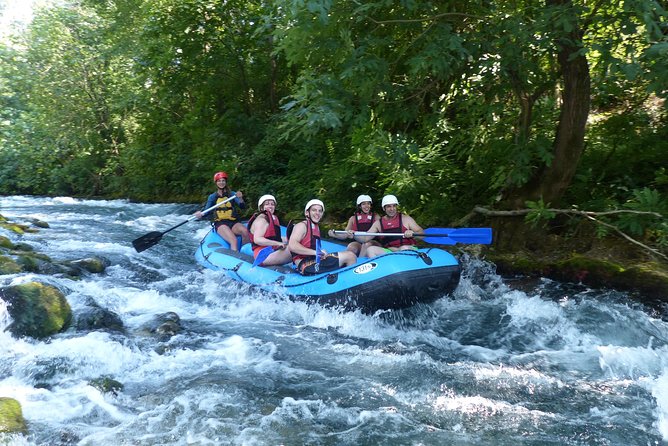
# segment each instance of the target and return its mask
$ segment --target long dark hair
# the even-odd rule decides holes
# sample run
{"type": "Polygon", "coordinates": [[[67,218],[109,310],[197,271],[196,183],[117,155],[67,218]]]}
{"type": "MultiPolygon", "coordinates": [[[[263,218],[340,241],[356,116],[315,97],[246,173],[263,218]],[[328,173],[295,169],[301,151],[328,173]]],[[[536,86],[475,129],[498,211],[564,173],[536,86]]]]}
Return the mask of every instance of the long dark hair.
{"type": "MultiPolygon", "coordinates": [[[[232,192],[226,180],[226,186],[223,188],[222,188],[222,192],[223,196],[228,197],[230,196],[232,192]]],[[[220,190],[221,188],[217,188],[220,190]]]]}

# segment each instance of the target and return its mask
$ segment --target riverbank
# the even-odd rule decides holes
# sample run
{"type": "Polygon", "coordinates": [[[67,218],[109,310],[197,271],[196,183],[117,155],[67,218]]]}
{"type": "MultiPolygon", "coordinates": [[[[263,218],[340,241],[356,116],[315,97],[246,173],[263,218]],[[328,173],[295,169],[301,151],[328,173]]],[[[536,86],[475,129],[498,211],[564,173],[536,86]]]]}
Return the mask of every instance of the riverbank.
{"type": "Polygon", "coordinates": [[[522,223],[512,231],[503,232],[503,228],[495,229],[495,239],[492,245],[483,247],[480,252],[483,257],[496,265],[498,273],[502,275],[523,275],[533,277],[544,277],[560,281],[578,283],[597,288],[608,288],[630,292],[635,299],[654,306],[661,306],[668,303],[668,263],[659,256],[617,235],[597,236],[595,224],[583,221],[577,228],[566,235],[553,231],[531,227],[522,223]]]}

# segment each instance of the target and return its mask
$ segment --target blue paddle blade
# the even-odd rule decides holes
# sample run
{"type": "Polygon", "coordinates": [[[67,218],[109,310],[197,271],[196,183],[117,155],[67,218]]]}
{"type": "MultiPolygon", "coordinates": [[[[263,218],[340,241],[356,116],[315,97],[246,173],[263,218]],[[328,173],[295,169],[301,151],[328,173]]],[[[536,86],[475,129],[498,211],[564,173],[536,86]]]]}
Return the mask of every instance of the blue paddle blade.
{"type": "Polygon", "coordinates": [[[458,242],[457,241],[448,237],[424,237],[422,240],[427,243],[445,245],[454,245],[458,242]]]}
{"type": "Polygon", "coordinates": [[[273,247],[268,246],[260,250],[251,267],[255,267],[261,264],[262,264],[273,251],[273,247]]]}
{"type": "Polygon", "coordinates": [[[315,271],[318,272],[319,270],[320,262],[322,254],[321,247],[321,241],[320,239],[316,239],[316,248],[315,271]]]}
{"type": "Polygon", "coordinates": [[[425,242],[446,245],[453,245],[457,243],[478,244],[490,244],[492,241],[492,228],[429,228],[424,230],[425,242]]]}

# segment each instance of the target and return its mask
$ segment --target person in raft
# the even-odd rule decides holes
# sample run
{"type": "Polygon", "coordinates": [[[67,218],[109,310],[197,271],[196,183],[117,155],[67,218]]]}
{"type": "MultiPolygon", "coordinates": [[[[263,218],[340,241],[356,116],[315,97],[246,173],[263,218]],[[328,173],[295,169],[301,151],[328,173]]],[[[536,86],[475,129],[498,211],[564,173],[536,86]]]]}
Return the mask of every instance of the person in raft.
{"type": "MultiPolygon", "coordinates": [[[[349,219],[346,228],[347,234],[337,234],[332,230],[328,231],[328,236],[342,240],[350,238],[349,234],[356,231],[367,232],[371,227],[380,217],[377,213],[372,212],[372,198],[368,195],[358,195],[356,202],[357,210],[349,219]]],[[[379,242],[372,240],[362,243],[356,240],[349,243],[346,249],[353,252],[360,257],[367,257],[367,248],[370,246],[380,246],[379,242]]]]}
{"type": "Polygon", "coordinates": [[[321,249],[320,256],[320,262],[315,261],[318,254],[316,248],[320,236],[319,223],[325,211],[324,203],[320,200],[316,199],[312,199],[306,205],[304,210],[305,220],[297,223],[293,226],[289,238],[288,247],[292,255],[292,259],[299,272],[304,275],[311,275],[333,270],[343,266],[347,266],[355,264],[357,259],[356,255],[350,251],[342,251],[337,253],[329,254],[325,251],[321,249]]]}
{"type": "MultiPolygon", "coordinates": [[[[243,224],[238,221],[239,215],[238,209],[246,209],[242,191],[232,191],[227,183],[228,177],[227,173],[223,172],[216,172],[213,177],[217,190],[208,197],[205,209],[207,209],[226,199],[235,196],[234,200],[224,204],[213,210],[213,225],[219,235],[230,245],[230,250],[239,251],[237,236],[242,236],[242,244],[248,243],[249,239],[249,234],[247,229],[243,224]]],[[[195,216],[200,219],[205,215],[200,211],[196,211],[195,216]]]]}
{"type": "MultiPolygon", "coordinates": [[[[416,242],[414,238],[414,233],[420,233],[424,230],[409,215],[398,212],[398,207],[399,203],[395,195],[384,195],[381,205],[385,215],[373,224],[368,232],[373,233],[392,233],[401,234],[401,236],[376,236],[376,240],[380,243],[381,246],[371,246],[367,248],[367,257],[374,257],[389,252],[410,249],[416,249],[416,242]]],[[[359,240],[365,242],[375,236],[358,236],[359,240]]]]}
{"type": "Polygon", "coordinates": [[[258,201],[258,211],[249,219],[248,224],[250,235],[250,240],[253,251],[254,258],[257,258],[261,250],[270,247],[274,250],[260,264],[260,266],[281,265],[291,262],[292,257],[290,252],[287,248],[287,239],[281,236],[281,228],[279,219],[274,214],[277,204],[275,196],[267,194],[260,197],[258,201]]]}

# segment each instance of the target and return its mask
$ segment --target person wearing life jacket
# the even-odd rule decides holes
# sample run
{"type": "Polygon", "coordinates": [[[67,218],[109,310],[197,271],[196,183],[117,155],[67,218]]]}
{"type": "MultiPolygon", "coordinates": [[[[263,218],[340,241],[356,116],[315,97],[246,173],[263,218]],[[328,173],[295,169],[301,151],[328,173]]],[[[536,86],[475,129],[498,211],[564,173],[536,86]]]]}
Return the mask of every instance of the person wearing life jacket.
{"type": "Polygon", "coordinates": [[[360,257],[366,257],[367,248],[370,246],[381,246],[374,239],[361,244],[352,233],[357,231],[362,232],[367,232],[371,227],[380,217],[377,213],[372,212],[372,198],[368,195],[358,195],[356,202],[357,210],[349,219],[345,229],[347,234],[336,234],[333,229],[328,232],[328,236],[334,238],[341,240],[350,239],[351,235],[354,240],[348,244],[346,249],[353,252],[360,257]]]}
{"type": "MultiPolygon", "coordinates": [[[[373,233],[396,233],[398,236],[376,236],[376,239],[382,246],[371,246],[367,248],[367,257],[373,257],[390,252],[409,249],[417,249],[414,233],[420,233],[424,231],[409,215],[398,212],[398,199],[393,195],[385,195],[382,200],[382,207],[385,215],[373,224],[368,232],[373,233]]],[[[358,237],[363,241],[368,241],[372,236],[358,237]]]]}
{"type": "Polygon", "coordinates": [[[293,227],[289,237],[288,247],[292,255],[292,259],[299,272],[304,275],[309,275],[321,273],[333,270],[341,267],[355,264],[357,259],[356,255],[350,251],[342,251],[337,253],[329,254],[323,249],[320,253],[320,261],[316,262],[316,255],[318,254],[316,250],[317,242],[320,238],[319,223],[324,213],[325,208],[323,201],[316,199],[311,199],[306,205],[304,210],[305,220],[297,223],[293,227]]]}
{"type": "MultiPolygon", "coordinates": [[[[232,191],[227,183],[228,177],[227,173],[222,171],[214,174],[213,178],[217,188],[216,192],[212,193],[208,198],[204,209],[207,209],[230,197],[236,197],[230,202],[226,203],[211,211],[212,215],[213,225],[219,235],[230,245],[230,250],[239,251],[237,236],[242,236],[242,244],[248,243],[249,239],[249,234],[246,226],[239,222],[239,209],[246,209],[242,191],[232,191]]],[[[200,220],[204,215],[200,210],[194,214],[200,220]]]]}
{"type": "Polygon", "coordinates": [[[274,214],[277,204],[275,196],[267,194],[260,197],[258,201],[258,211],[249,220],[247,224],[249,229],[251,246],[252,246],[254,258],[256,258],[262,250],[268,247],[274,248],[267,258],[261,262],[259,266],[282,265],[290,262],[292,258],[291,254],[287,246],[287,239],[281,236],[281,226],[278,217],[274,214]]]}

